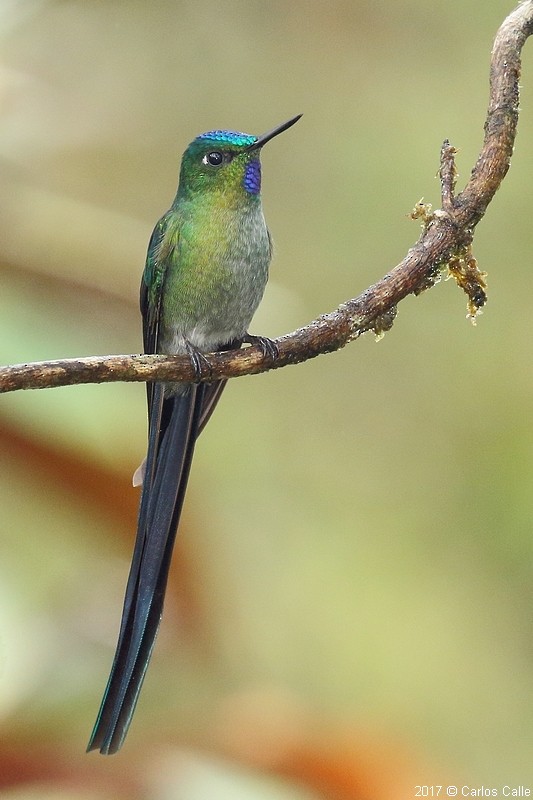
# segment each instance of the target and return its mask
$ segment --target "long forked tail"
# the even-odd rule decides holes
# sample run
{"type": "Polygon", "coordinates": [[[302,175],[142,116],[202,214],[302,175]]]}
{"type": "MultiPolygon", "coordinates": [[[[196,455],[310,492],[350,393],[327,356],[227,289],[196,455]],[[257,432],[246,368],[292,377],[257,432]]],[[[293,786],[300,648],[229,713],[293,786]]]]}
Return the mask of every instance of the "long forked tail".
{"type": "Polygon", "coordinates": [[[99,749],[102,754],[114,754],[121,746],[128,731],[151,655],[161,616],[171,557],[189,473],[195,443],[205,412],[205,384],[191,385],[185,393],[165,398],[163,384],[155,384],[150,405],[149,444],[139,515],[137,536],[126,591],[119,638],[112,668],[100,709],[87,749],[99,749]]]}

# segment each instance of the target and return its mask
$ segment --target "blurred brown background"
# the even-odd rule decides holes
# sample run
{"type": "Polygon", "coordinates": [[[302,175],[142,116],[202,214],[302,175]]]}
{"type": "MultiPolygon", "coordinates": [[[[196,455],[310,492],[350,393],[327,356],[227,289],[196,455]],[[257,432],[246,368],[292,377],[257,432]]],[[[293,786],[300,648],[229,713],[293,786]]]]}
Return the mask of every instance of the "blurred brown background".
{"type": "MultiPolygon", "coordinates": [[[[130,477],[145,453],[145,387],[137,385],[88,386],[14,394],[0,398],[0,796],[13,799],[288,800],[401,800],[415,795],[414,784],[533,785],[532,491],[533,474],[531,309],[533,66],[530,42],[525,48],[521,118],[512,169],[475,236],[475,254],[489,275],[489,304],[475,329],[466,319],[466,299],[450,281],[401,304],[394,329],[377,345],[371,335],[334,354],[297,367],[232,382],[198,447],[161,632],[129,737],[121,753],[111,759],[83,753],[111,665],[134,534],[138,496],[130,477]]],[[[438,155],[445,136],[457,147],[461,187],[481,144],[493,34],[514,3],[506,0],[281,2],[4,0],[0,7],[0,162],[1,363],[140,350],[138,287],[151,228],[174,197],[181,152],[197,133],[218,126],[259,133],[301,111],[304,119],[264,151],[264,206],[277,248],[269,288],[252,330],[271,337],[292,330],[365,288],[399,261],[420,231],[406,216],[421,196],[439,206],[438,155]]]]}

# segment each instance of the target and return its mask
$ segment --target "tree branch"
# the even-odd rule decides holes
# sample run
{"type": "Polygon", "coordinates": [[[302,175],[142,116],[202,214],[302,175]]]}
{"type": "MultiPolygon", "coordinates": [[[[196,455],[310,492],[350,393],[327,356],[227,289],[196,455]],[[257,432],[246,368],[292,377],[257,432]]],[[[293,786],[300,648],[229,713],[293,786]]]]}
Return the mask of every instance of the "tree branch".
{"type": "MultiPolygon", "coordinates": [[[[446,140],[441,150],[440,167],[442,208],[432,213],[430,207],[420,202],[412,213],[412,218],[422,218],[424,226],[422,235],[400,263],[380,280],[358,296],[301,328],[276,340],[279,352],[275,359],[264,356],[258,346],[207,355],[211,370],[205,380],[235,377],[298,363],[341,348],[369,330],[379,335],[392,328],[397,304],[409,294],[417,295],[434,285],[442,269],[447,268],[458,284],[467,293],[469,314],[472,321],[486,301],[484,274],[480,273],[471,251],[473,232],[509,169],[516,134],[519,110],[520,53],[525,42],[533,31],[533,0],[524,0],[505,20],[497,33],[492,52],[490,72],[490,94],[483,146],[467,185],[459,195],[454,195],[456,173],[453,147],[446,140]]],[[[194,370],[187,357],[152,355],[121,355],[62,360],[0,367],[0,392],[88,383],[123,381],[195,380],[194,370]]]]}

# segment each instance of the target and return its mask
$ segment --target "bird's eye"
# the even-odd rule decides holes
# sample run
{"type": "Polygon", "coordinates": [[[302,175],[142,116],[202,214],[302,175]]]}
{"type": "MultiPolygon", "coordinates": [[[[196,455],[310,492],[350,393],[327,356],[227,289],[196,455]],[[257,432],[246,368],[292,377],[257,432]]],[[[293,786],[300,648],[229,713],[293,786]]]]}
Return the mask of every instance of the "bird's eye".
{"type": "Polygon", "coordinates": [[[208,164],[212,166],[216,167],[221,165],[223,161],[223,154],[218,151],[212,151],[204,156],[202,160],[204,164],[208,164]]]}

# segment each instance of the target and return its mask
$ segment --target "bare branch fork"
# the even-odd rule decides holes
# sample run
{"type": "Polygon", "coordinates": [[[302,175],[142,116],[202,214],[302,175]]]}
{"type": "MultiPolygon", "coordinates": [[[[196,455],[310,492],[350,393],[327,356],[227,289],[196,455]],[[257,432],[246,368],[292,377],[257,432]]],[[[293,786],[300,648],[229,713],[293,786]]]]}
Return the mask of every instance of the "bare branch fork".
{"type": "MultiPolygon", "coordinates": [[[[314,320],[306,326],[277,339],[278,355],[273,359],[255,346],[240,350],[209,354],[207,360],[211,369],[204,379],[230,378],[294,364],[339,349],[369,330],[381,334],[393,325],[397,304],[409,294],[418,294],[434,285],[443,269],[447,269],[467,295],[469,314],[473,320],[486,301],[484,274],[480,273],[471,251],[473,233],[509,168],[517,128],[519,105],[520,54],[526,40],[533,32],[533,0],[524,0],[505,20],[497,33],[492,52],[490,72],[490,95],[482,149],[464,191],[455,196],[455,150],[446,140],[442,146],[440,160],[441,197],[442,208],[432,213],[429,207],[420,202],[411,214],[415,218],[420,217],[424,224],[422,235],[400,263],[380,280],[357,297],[341,304],[337,309],[314,320]]],[[[152,355],[117,355],[63,360],[0,367],[0,392],[78,384],[124,381],[195,380],[194,369],[187,357],[152,355]]]]}

